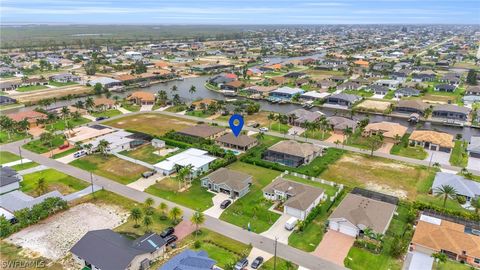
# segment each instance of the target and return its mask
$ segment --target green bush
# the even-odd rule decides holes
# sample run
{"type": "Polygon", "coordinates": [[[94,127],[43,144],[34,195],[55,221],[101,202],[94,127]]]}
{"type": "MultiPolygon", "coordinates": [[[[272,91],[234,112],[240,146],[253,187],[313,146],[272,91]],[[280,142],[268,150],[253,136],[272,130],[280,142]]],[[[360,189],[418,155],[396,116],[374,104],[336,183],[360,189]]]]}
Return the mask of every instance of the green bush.
{"type": "Polygon", "coordinates": [[[480,215],[474,212],[466,212],[448,209],[440,207],[426,203],[417,201],[415,201],[413,205],[415,209],[422,210],[431,210],[448,215],[461,217],[462,218],[474,221],[480,221],[480,215]]]}

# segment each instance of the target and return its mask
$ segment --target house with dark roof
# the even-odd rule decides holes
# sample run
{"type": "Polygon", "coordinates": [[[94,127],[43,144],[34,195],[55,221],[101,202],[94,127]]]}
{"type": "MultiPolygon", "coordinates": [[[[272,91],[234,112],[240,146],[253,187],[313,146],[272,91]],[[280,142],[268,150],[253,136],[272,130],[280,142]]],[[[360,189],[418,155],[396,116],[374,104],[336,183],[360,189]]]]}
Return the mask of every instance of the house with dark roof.
{"type": "Polygon", "coordinates": [[[439,188],[443,186],[448,185],[454,188],[457,196],[461,196],[465,197],[466,201],[468,202],[475,198],[480,196],[480,183],[472,180],[467,179],[462,176],[454,174],[443,172],[437,172],[434,181],[432,185],[432,190],[434,191],[439,188]]]}
{"type": "Polygon", "coordinates": [[[191,126],[187,127],[179,131],[177,131],[177,133],[182,135],[187,136],[198,138],[210,139],[214,139],[219,137],[225,133],[225,129],[220,127],[212,126],[205,124],[199,124],[201,125],[191,126]]]}
{"type": "Polygon", "coordinates": [[[8,105],[17,103],[17,100],[13,98],[6,96],[2,96],[4,95],[0,96],[0,105],[8,105]]]}
{"type": "Polygon", "coordinates": [[[201,179],[201,186],[207,188],[212,191],[219,193],[219,192],[227,194],[232,198],[238,198],[242,197],[248,193],[250,189],[252,182],[252,176],[239,171],[231,170],[227,168],[220,168],[201,179]]]}
{"type": "Polygon", "coordinates": [[[0,194],[3,194],[20,188],[20,181],[23,179],[21,175],[17,173],[17,171],[9,167],[1,167],[0,170],[0,194]]]}
{"type": "Polygon", "coordinates": [[[331,95],[326,98],[326,103],[329,104],[350,107],[354,105],[354,104],[362,99],[360,96],[350,94],[340,93],[339,94],[335,94],[331,95]]]}
{"type": "Polygon", "coordinates": [[[325,196],[324,190],[320,188],[297,182],[279,177],[278,177],[263,189],[262,189],[264,197],[269,200],[284,202],[284,214],[290,215],[299,219],[304,220],[315,206],[317,206],[325,196]]]}
{"type": "Polygon", "coordinates": [[[285,99],[289,99],[293,98],[293,96],[297,95],[301,95],[305,91],[299,88],[293,88],[285,86],[286,87],[281,87],[277,89],[270,92],[269,95],[270,97],[274,98],[285,99]]]}
{"type": "Polygon", "coordinates": [[[208,257],[207,252],[203,251],[195,251],[187,249],[172,258],[167,262],[156,270],[211,270],[216,265],[216,261],[208,257]]]}
{"type": "Polygon", "coordinates": [[[434,89],[435,91],[440,92],[454,92],[456,88],[456,86],[455,85],[447,84],[439,84],[434,87],[434,89]]]}
{"type": "Polygon", "coordinates": [[[470,140],[469,144],[467,148],[467,152],[468,152],[470,157],[476,158],[480,158],[480,136],[472,136],[470,140]]]}
{"type": "Polygon", "coordinates": [[[301,109],[296,109],[288,113],[287,116],[289,116],[289,124],[296,126],[305,126],[305,123],[310,123],[314,122],[320,118],[323,114],[319,111],[313,111],[315,112],[305,110],[300,108],[301,109]]]}
{"type": "Polygon", "coordinates": [[[285,165],[285,166],[296,167],[307,164],[317,157],[322,155],[323,151],[323,147],[317,145],[306,143],[302,143],[292,140],[284,140],[286,141],[281,141],[268,148],[263,154],[263,159],[269,161],[279,163],[285,165]]]}
{"type": "Polygon", "coordinates": [[[399,98],[403,97],[418,96],[420,95],[420,90],[414,88],[408,87],[403,87],[405,88],[400,88],[396,90],[395,91],[395,97],[399,98]]]}
{"type": "Polygon", "coordinates": [[[434,81],[436,79],[436,75],[435,74],[417,73],[412,75],[412,81],[415,82],[421,82],[434,81]]]}
{"type": "Polygon", "coordinates": [[[166,241],[156,233],[148,233],[139,238],[132,240],[124,236],[109,229],[102,230],[96,230],[87,232],[70,250],[74,258],[78,262],[84,267],[91,269],[112,270],[145,270],[149,269],[151,262],[160,256],[165,252],[166,241]]]}
{"type": "Polygon", "coordinates": [[[429,108],[429,105],[419,100],[400,100],[395,106],[395,110],[396,112],[412,114],[410,113],[416,113],[420,115],[423,115],[426,109],[429,108]]]}
{"type": "Polygon", "coordinates": [[[379,85],[373,84],[368,87],[368,89],[374,93],[374,94],[379,95],[386,95],[388,93],[389,89],[387,87],[379,85]]]}
{"type": "Polygon", "coordinates": [[[63,83],[72,82],[78,82],[82,79],[80,77],[69,73],[63,73],[65,74],[60,74],[54,75],[49,77],[49,81],[50,80],[63,83]]]}
{"type": "Polygon", "coordinates": [[[466,121],[470,113],[470,109],[465,107],[462,107],[450,104],[445,104],[441,105],[434,106],[432,112],[432,117],[449,119],[460,120],[466,121]]]}
{"type": "Polygon", "coordinates": [[[330,126],[334,133],[341,134],[343,135],[344,131],[347,128],[351,128],[354,132],[357,126],[357,121],[347,118],[339,116],[332,116],[326,118],[330,126]]]}
{"type": "Polygon", "coordinates": [[[258,140],[252,137],[242,134],[237,137],[232,133],[227,133],[215,139],[216,142],[224,147],[229,148],[245,151],[257,145],[258,144],[258,140]]]}
{"type": "Polygon", "coordinates": [[[480,86],[468,86],[465,92],[466,95],[469,95],[480,96],[480,86]]]}

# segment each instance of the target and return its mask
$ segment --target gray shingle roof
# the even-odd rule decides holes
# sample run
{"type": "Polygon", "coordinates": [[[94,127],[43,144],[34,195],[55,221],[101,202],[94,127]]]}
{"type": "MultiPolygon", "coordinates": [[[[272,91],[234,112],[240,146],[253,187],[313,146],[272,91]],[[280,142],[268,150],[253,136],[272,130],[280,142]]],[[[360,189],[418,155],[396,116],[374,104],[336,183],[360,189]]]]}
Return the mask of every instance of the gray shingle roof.
{"type": "Polygon", "coordinates": [[[14,176],[17,175],[17,172],[9,167],[1,167],[0,172],[0,186],[2,187],[10,184],[15,182],[19,182],[21,180],[18,178],[14,176]]]}
{"type": "Polygon", "coordinates": [[[432,187],[432,191],[439,187],[443,185],[450,185],[456,190],[457,194],[470,197],[480,196],[480,183],[470,180],[464,178],[464,177],[450,173],[438,172],[435,177],[432,187]]]}
{"type": "Polygon", "coordinates": [[[215,260],[209,258],[207,253],[204,251],[198,251],[198,252],[187,249],[174,257],[158,269],[159,270],[210,270],[216,264],[215,260]]]}
{"type": "Polygon", "coordinates": [[[285,205],[294,208],[301,210],[305,210],[320,196],[324,193],[323,189],[300,183],[282,178],[278,177],[271,183],[264,188],[263,191],[269,193],[274,193],[275,190],[287,193],[290,197],[285,203],[285,205]]]}

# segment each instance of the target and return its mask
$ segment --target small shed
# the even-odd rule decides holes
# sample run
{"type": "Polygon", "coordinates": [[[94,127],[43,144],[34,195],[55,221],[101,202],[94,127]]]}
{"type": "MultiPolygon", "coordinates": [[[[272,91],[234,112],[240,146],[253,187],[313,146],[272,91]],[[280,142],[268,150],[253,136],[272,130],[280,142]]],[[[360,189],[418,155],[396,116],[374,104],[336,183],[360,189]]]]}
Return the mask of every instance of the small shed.
{"type": "Polygon", "coordinates": [[[158,139],[154,138],[151,142],[152,146],[156,148],[164,148],[166,146],[165,141],[158,139]]]}

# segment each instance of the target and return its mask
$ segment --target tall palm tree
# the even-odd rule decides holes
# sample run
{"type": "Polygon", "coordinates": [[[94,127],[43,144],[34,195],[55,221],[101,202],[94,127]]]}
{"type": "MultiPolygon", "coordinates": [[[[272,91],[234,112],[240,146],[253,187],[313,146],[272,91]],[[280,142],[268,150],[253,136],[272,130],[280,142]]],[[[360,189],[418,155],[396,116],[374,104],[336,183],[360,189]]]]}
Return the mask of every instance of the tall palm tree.
{"type": "Polygon", "coordinates": [[[61,114],[63,119],[65,122],[66,123],[67,121],[68,116],[69,118],[70,112],[70,111],[68,107],[67,106],[63,106],[61,110],[61,114]]]}
{"type": "Polygon", "coordinates": [[[15,127],[15,122],[10,118],[5,115],[1,115],[0,118],[0,126],[2,130],[6,131],[9,141],[11,138],[11,134],[13,133],[14,125],[15,127]]]}
{"type": "Polygon", "coordinates": [[[443,197],[443,207],[445,207],[447,199],[452,199],[456,197],[457,192],[454,187],[453,187],[449,185],[441,185],[441,186],[434,189],[434,193],[436,197],[443,197]]]}
{"type": "Polygon", "coordinates": [[[85,107],[87,110],[91,110],[94,106],[94,102],[92,98],[91,97],[87,97],[87,99],[85,101],[85,107]]]}
{"type": "Polygon", "coordinates": [[[152,208],[152,207],[154,203],[154,202],[153,198],[149,197],[144,201],[144,204],[147,209],[148,208],[152,208]]]}
{"type": "Polygon", "coordinates": [[[106,140],[102,139],[99,143],[97,148],[99,149],[97,150],[105,156],[107,156],[108,152],[108,148],[110,144],[111,143],[106,140]]]}
{"type": "Polygon", "coordinates": [[[27,119],[24,119],[16,123],[16,129],[19,133],[26,134],[28,132],[29,128],[29,123],[27,119]]]}
{"type": "Polygon", "coordinates": [[[476,197],[478,198],[472,199],[471,204],[472,208],[473,206],[475,210],[475,214],[476,213],[478,214],[480,210],[480,197],[476,197]]]}
{"type": "Polygon", "coordinates": [[[169,212],[169,217],[174,221],[172,222],[176,223],[178,219],[182,214],[182,210],[179,207],[175,206],[176,207],[171,208],[169,212]]]}
{"type": "Polygon", "coordinates": [[[85,104],[84,103],[82,100],[78,100],[74,105],[76,107],[80,109],[83,109],[85,104]]]}
{"type": "Polygon", "coordinates": [[[47,184],[45,180],[46,179],[42,177],[38,179],[36,184],[36,188],[38,195],[42,195],[42,194],[46,193],[47,189],[47,184]]]}
{"type": "Polygon", "coordinates": [[[196,87],[193,85],[192,85],[189,90],[190,95],[191,94],[194,94],[196,91],[196,87]]]}
{"type": "Polygon", "coordinates": [[[142,217],[142,213],[140,209],[138,208],[132,208],[130,212],[130,214],[129,218],[135,221],[135,223],[134,227],[137,228],[139,227],[138,222],[142,217]]]}
{"type": "Polygon", "coordinates": [[[161,202],[159,206],[159,209],[162,217],[166,217],[166,214],[168,210],[168,206],[165,202],[161,202]]]}
{"type": "Polygon", "coordinates": [[[151,217],[149,215],[145,215],[143,219],[143,224],[145,225],[147,233],[149,230],[149,226],[153,223],[151,217]]]}
{"type": "Polygon", "coordinates": [[[194,224],[196,228],[195,230],[195,234],[197,234],[199,230],[199,226],[203,224],[205,222],[205,218],[204,213],[196,211],[192,216],[190,220],[192,224],[194,224]]]}
{"type": "Polygon", "coordinates": [[[175,85],[173,85],[171,89],[172,92],[177,92],[178,90],[177,86],[175,85]]]}
{"type": "Polygon", "coordinates": [[[345,137],[345,141],[348,145],[348,140],[353,133],[353,129],[352,128],[347,126],[343,131],[345,137]]]}
{"type": "Polygon", "coordinates": [[[272,123],[276,118],[276,114],[275,114],[271,112],[270,112],[268,116],[267,115],[267,119],[271,122],[269,122],[269,127],[271,131],[271,127],[272,123]]]}

